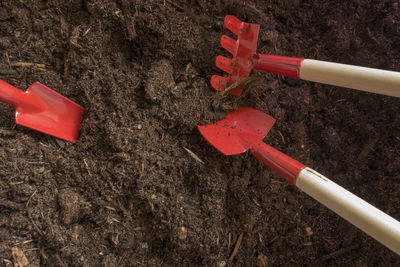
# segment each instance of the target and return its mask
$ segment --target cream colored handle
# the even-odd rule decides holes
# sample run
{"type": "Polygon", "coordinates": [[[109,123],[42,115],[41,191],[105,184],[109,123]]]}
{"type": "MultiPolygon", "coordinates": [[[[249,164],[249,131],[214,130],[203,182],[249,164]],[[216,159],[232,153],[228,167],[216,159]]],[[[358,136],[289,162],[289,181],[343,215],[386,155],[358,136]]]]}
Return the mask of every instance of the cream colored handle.
{"type": "Polygon", "coordinates": [[[369,235],[399,255],[400,255],[400,222],[396,220],[350,192],[310,168],[304,168],[298,175],[296,182],[296,186],[309,195],[369,235]]]}
{"type": "Polygon", "coordinates": [[[400,72],[389,71],[343,64],[308,59],[304,59],[301,64],[300,71],[300,78],[306,80],[327,84],[350,88],[380,94],[398,97],[400,97],[400,72]]]}

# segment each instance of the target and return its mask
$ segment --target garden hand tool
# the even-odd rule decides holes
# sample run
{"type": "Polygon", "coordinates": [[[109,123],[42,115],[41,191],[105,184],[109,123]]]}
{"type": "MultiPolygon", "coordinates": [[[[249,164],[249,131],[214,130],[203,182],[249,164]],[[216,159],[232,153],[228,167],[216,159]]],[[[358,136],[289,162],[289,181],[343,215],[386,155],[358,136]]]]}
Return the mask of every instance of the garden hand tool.
{"type": "Polygon", "coordinates": [[[400,222],[391,217],[315,171],[263,142],[263,138],[270,130],[275,122],[274,118],[260,111],[246,107],[242,107],[235,111],[228,111],[226,118],[219,121],[217,123],[205,126],[197,126],[201,133],[213,146],[226,155],[235,155],[250,150],[254,156],[291,183],[363,231],[371,236],[396,253],[400,255],[400,222]]]}
{"type": "Polygon", "coordinates": [[[35,82],[24,92],[5,82],[0,79],[0,101],[8,104],[16,108],[16,113],[15,117],[16,123],[30,128],[71,142],[75,142],[79,133],[79,128],[80,124],[83,120],[83,114],[87,112],[84,108],[47,87],[39,82],[35,82]]]}
{"type": "MultiPolygon", "coordinates": [[[[229,15],[225,17],[225,24],[228,29],[238,36],[238,40],[234,40],[224,34],[221,39],[221,46],[233,55],[232,60],[222,56],[217,56],[216,63],[217,67],[228,73],[228,77],[224,77],[216,75],[212,76],[211,83],[214,88],[219,91],[223,91],[230,85],[249,75],[252,69],[260,70],[288,76],[295,78],[355,89],[375,93],[393,96],[400,97],[400,73],[398,72],[334,63],[316,60],[292,57],[257,54],[256,51],[260,26],[256,24],[245,23],[233,16],[229,15]]],[[[240,87],[230,93],[234,95],[241,95],[242,88],[240,87]]]]}

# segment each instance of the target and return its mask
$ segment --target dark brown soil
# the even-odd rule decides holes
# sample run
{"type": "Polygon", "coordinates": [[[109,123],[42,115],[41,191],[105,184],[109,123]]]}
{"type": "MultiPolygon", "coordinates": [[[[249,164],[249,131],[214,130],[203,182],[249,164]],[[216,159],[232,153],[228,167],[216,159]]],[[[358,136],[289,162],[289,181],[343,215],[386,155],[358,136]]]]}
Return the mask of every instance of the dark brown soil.
{"type": "MultiPolygon", "coordinates": [[[[31,266],[322,266],[400,266],[398,256],[273,173],[250,154],[228,157],[221,155],[198,134],[196,125],[213,121],[221,117],[221,106],[209,84],[211,74],[222,73],[213,65],[217,54],[227,54],[219,45],[219,37],[227,32],[223,25],[223,17],[229,13],[249,22],[261,24],[259,52],[316,59],[400,71],[400,3],[396,1],[251,1],[163,0],[113,1],[109,0],[37,1],[8,0],[0,2],[0,78],[22,89],[38,80],[90,110],[81,126],[81,136],[76,144],[66,143],[14,124],[13,108],[1,104],[0,123],[0,266],[9,266],[23,257],[16,252],[22,251],[31,266]],[[228,260],[241,233],[244,237],[233,260],[228,260]],[[45,64],[28,67],[13,66],[18,62],[45,64]],[[193,158],[184,148],[196,154],[205,164],[193,158]]],[[[277,122],[265,141],[320,172],[394,217],[400,220],[400,99],[296,80],[263,73],[253,73],[261,78],[265,88],[252,91],[243,101],[247,105],[261,110],[275,117],[277,122]]]]}

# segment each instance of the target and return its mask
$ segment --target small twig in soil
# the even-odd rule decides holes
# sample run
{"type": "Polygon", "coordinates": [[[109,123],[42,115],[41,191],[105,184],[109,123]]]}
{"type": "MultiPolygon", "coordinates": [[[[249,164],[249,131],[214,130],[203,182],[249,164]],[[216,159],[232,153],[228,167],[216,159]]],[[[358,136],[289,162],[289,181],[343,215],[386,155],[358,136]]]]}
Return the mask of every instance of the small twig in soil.
{"type": "Polygon", "coordinates": [[[19,185],[25,183],[22,181],[18,181],[14,182],[10,182],[9,185],[19,185]]]}
{"type": "Polygon", "coordinates": [[[130,14],[130,8],[129,1],[127,0],[122,0],[121,3],[123,11],[124,16],[124,20],[126,29],[126,36],[129,41],[133,41],[136,37],[137,35],[135,27],[135,22],[134,24],[135,17],[131,17],[130,14]]]}
{"type": "Polygon", "coordinates": [[[69,74],[69,67],[67,58],[65,58],[64,61],[64,67],[63,65],[64,69],[64,80],[68,80],[69,74]]]}
{"type": "Polygon", "coordinates": [[[5,55],[6,56],[8,65],[11,67],[11,65],[8,53],[6,50],[5,55]]]}
{"type": "Polygon", "coordinates": [[[7,259],[4,259],[2,260],[8,264],[12,264],[12,261],[11,261],[7,259]]]}
{"type": "Polygon", "coordinates": [[[340,249],[323,257],[322,257],[321,261],[326,261],[331,259],[334,258],[341,256],[344,254],[349,252],[353,250],[358,248],[358,245],[354,245],[352,246],[340,249]]]}
{"type": "MultiPolygon", "coordinates": [[[[219,172],[218,171],[216,166],[214,169],[214,172],[219,176],[223,176],[223,174],[219,172]]],[[[208,162],[210,162],[209,160],[208,162]]]]}
{"type": "Polygon", "coordinates": [[[182,11],[186,10],[185,9],[174,2],[170,0],[164,0],[167,2],[177,8],[181,10],[182,11]]]}
{"type": "Polygon", "coordinates": [[[371,30],[367,27],[367,31],[370,38],[375,41],[379,46],[380,44],[380,43],[376,37],[372,34],[371,30]]]}
{"type": "Polygon", "coordinates": [[[109,210],[116,211],[116,209],[112,207],[108,206],[105,206],[103,207],[109,210]]]}
{"type": "Polygon", "coordinates": [[[83,36],[86,36],[89,32],[91,29],[91,27],[90,27],[86,30],[85,31],[83,34],[83,36]]]}
{"type": "Polygon", "coordinates": [[[7,189],[0,191],[0,195],[3,195],[11,191],[11,189],[7,189]]]}
{"type": "Polygon", "coordinates": [[[243,233],[241,233],[238,238],[235,245],[232,253],[230,257],[229,256],[229,261],[232,261],[236,255],[240,247],[243,237],[243,233]]]}
{"type": "Polygon", "coordinates": [[[201,8],[203,12],[206,12],[207,10],[205,6],[205,4],[202,0],[198,0],[196,1],[201,8]]]}
{"type": "Polygon", "coordinates": [[[6,129],[0,128],[0,135],[5,136],[11,136],[15,135],[15,131],[13,131],[6,129]]]}
{"type": "Polygon", "coordinates": [[[90,169],[87,162],[86,163],[86,159],[83,159],[83,161],[87,170],[90,177],[93,178],[92,174],[91,173],[90,169]]]}
{"type": "Polygon", "coordinates": [[[20,211],[23,210],[23,204],[16,203],[8,200],[4,200],[0,199],[0,206],[3,207],[16,210],[20,211]]]}
{"type": "Polygon", "coordinates": [[[204,164],[204,162],[194,153],[190,150],[185,147],[183,147],[189,154],[191,156],[197,161],[201,163],[202,164],[204,164]]]}
{"type": "Polygon", "coordinates": [[[17,242],[13,245],[16,246],[23,244],[27,244],[33,242],[33,241],[31,238],[30,240],[26,240],[21,242],[17,242]]]}
{"type": "Polygon", "coordinates": [[[57,262],[59,265],[59,266],[64,267],[68,266],[61,260],[61,259],[58,253],[56,255],[55,253],[55,258],[57,262]]]}
{"type": "Polygon", "coordinates": [[[76,42],[72,40],[68,41],[71,42],[69,43],[76,47],[81,48],[82,48],[82,46],[76,42]]]}
{"type": "Polygon", "coordinates": [[[252,198],[252,199],[256,206],[261,207],[261,206],[255,198],[252,198]]]}
{"type": "Polygon", "coordinates": [[[82,30],[82,26],[80,25],[78,26],[77,26],[73,29],[71,34],[69,38],[69,43],[76,47],[81,48],[83,47],[78,43],[78,41],[79,37],[82,30]]]}
{"type": "Polygon", "coordinates": [[[357,158],[358,161],[364,160],[368,155],[372,150],[373,152],[373,148],[376,144],[378,140],[377,138],[373,138],[366,144],[363,149],[360,153],[357,158]]]}
{"type": "Polygon", "coordinates": [[[282,135],[281,131],[278,130],[278,132],[281,137],[283,144],[285,144],[285,140],[283,134],[282,135]]]}
{"type": "Polygon", "coordinates": [[[41,70],[45,70],[45,64],[36,63],[26,62],[14,62],[16,63],[11,63],[11,66],[18,67],[36,67],[41,70]]]}
{"type": "Polygon", "coordinates": [[[36,230],[40,235],[42,237],[44,237],[43,233],[41,231],[32,218],[29,210],[29,204],[34,195],[37,193],[37,189],[29,198],[26,204],[27,214],[28,212],[28,217],[36,230]]]}

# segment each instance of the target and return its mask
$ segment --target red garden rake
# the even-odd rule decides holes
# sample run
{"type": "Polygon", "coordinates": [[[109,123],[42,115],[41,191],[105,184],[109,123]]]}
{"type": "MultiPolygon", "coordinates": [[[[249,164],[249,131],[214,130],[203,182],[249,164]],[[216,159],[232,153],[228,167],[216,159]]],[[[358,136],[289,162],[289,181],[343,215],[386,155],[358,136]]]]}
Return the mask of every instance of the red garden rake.
{"type": "MultiPolygon", "coordinates": [[[[252,24],[243,22],[233,16],[229,15],[225,17],[225,24],[228,29],[238,36],[238,40],[234,40],[224,34],[221,39],[221,46],[233,55],[232,60],[222,56],[218,56],[216,60],[216,66],[222,70],[228,73],[228,77],[224,77],[216,75],[212,76],[211,83],[214,88],[219,91],[224,91],[227,87],[240,79],[249,75],[252,69],[260,70],[288,76],[300,79],[366,91],[381,94],[400,97],[400,73],[396,72],[329,62],[300,58],[270,55],[256,54],[257,44],[260,27],[258,24],[252,24]]],[[[230,93],[234,95],[240,95],[242,90],[240,87],[230,93]]]]}

